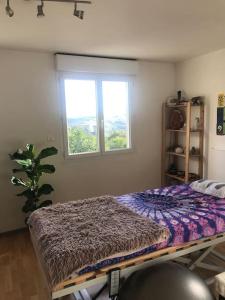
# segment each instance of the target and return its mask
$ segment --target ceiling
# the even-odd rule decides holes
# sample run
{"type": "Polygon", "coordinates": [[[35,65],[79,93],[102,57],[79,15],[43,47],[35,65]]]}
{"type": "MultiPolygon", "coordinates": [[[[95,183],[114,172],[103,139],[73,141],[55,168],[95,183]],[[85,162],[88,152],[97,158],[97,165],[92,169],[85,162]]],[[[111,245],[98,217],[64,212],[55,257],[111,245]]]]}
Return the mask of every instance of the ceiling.
{"type": "Polygon", "coordinates": [[[36,5],[40,2],[35,0],[11,0],[11,5],[15,12],[15,16],[11,18],[5,15],[5,1],[1,0],[0,5],[0,48],[7,48],[59,52],[65,52],[94,55],[109,56],[168,61],[178,61],[223,48],[225,48],[225,0],[92,0],[93,4],[89,6],[78,6],[85,9],[85,19],[82,21],[73,16],[73,4],[59,3],[53,3],[49,2],[45,4],[45,18],[36,18],[36,5]]]}

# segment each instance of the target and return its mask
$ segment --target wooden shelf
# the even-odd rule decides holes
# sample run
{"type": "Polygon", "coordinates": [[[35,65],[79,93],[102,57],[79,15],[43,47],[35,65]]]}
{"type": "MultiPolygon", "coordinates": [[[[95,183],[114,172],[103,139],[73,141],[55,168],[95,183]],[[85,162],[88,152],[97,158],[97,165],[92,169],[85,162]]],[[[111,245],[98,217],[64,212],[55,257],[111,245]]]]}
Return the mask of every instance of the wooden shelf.
{"type": "Polygon", "coordinates": [[[169,106],[166,104],[163,105],[162,114],[162,182],[162,186],[164,186],[171,182],[169,179],[172,179],[186,183],[188,183],[198,178],[203,178],[203,158],[204,148],[203,150],[204,142],[204,104],[193,106],[190,100],[189,102],[176,105],[169,106]],[[170,115],[174,109],[178,109],[182,110],[185,115],[185,121],[186,127],[177,130],[169,128],[170,124],[170,115]],[[182,176],[175,175],[169,174],[167,170],[169,170],[172,164],[174,164],[174,168],[183,169],[182,176]],[[184,153],[178,154],[173,151],[175,145],[181,145],[185,151],[184,153]],[[201,128],[196,130],[193,121],[195,116],[198,116],[200,120],[199,127],[201,128]],[[196,163],[197,169],[195,172],[199,175],[191,173],[192,163],[190,166],[190,160],[193,160],[196,159],[194,162],[194,166],[196,163]],[[189,152],[192,146],[198,148],[200,154],[193,155],[189,152]],[[197,134],[196,139],[192,141],[192,134],[197,134]],[[183,159],[180,162],[179,157],[183,159]],[[168,151],[168,149],[172,149],[172,151],[168,151]],[[193,109],[195,106],[197,110],[193,109]],[[181,134],[182,136],[178,135],[181,134]]]}
{"type": "MultiPolygon", "coordinates": [[[[184,153],[180,154],[173,152],[165,152],[169,155],[177,156],[185,158],[186,156],[184,153]]],[[[193,157],[199,158],[202,156],[199,154],[192,155],[191,153],[189,154],[191,158],[192,157],[195,158],[193,157]]]]}
{"type": "Polygon", "coordinates": [[[173,152],[167,152],[168,155],[179,156],[180,157],[184,157],[185,159],[185,154],[180,154],[173,152]]]}
{"type": "Polygon", "coordinates": [[[185,133],[187,131],[185,130],[180,129],[178,130],[170,129],[166,129],[166,131],[171,132],[181,132],[185,133]]]}
{"type": "MultiPolygon", "coordinates": [[[[165,175],[170,178],[183,182],[185,182],[185,178],[180,176],[174,175],[167,173],[165,175]]],[[[200,176],[196,174],[197,178],[196,176],[196,180],[200,178],[200,176]]],[[[189,179],[190,181],[190,177],[189,175],[189,179]]]]}
{"type": "Polygon", "coordinates": [[[192,129],[189,131],[192,133],[196,133],[194,132],[199,133],[203,132],[203,130],[201,129],[196,129],[198,130],[192,129]]]}
{"type": "Polygon", "coordinates": [[[184,182],[185,182],[185,178],[184,177],[180,177],[176,175],[171,175],[173,174],[166,173],[166,176],[171,178],[177,180],[184,182]]]}
{"type": "Polygon", "coordinates": [[[202,158],[202,155],[198,154],[193,155],[191,154],[190,153],[190,157],[195,158],[202,158]]]}
{"type": "Polygon", "coordinates": [[[170,109],[181,108],[185,108],[189,105],[185,104],[171,105],[167,105],[166,103],[166,108],[172,108],[170,109]]]}
{"type": "MultiPolygon", "coordinates": [[[[171,129],[166,129],[166,131],[171,132],[178,132],[185,133],[188,131],[181,129],[177,130],[171,129]]],[[[191,129],[190,132],[193,133],[198,133],[202,132],[202,129],[194,130],[196,129],[191,129]]]]}
{"type": "Polygon", "coordinates": [[[202,104],[198,105],[194,105],[190,102],[189,101],[181,104],[174,105],[170,105],[166,104],[166,108],[172,108],[170,109],[177,108],[186,108],[190,105],[192,107],[200,107],[204,105],[202,104]]]}

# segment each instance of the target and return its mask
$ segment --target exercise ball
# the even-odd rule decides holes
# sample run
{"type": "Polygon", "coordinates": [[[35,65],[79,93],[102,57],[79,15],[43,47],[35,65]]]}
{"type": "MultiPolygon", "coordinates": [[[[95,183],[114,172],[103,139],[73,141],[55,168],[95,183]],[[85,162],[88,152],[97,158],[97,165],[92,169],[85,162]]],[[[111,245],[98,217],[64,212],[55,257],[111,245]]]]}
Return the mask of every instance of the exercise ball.
{"type": "Polygon", "coordinates": [[[146,269],[141,270],[134,273],[125,281],[120,290],[118,299],[121,300],[191,300],[213,300],[212,295],[208,287],[202,279],[198,276],[186,268],[176,263],[163,263],[152,266],[146,269]]]}

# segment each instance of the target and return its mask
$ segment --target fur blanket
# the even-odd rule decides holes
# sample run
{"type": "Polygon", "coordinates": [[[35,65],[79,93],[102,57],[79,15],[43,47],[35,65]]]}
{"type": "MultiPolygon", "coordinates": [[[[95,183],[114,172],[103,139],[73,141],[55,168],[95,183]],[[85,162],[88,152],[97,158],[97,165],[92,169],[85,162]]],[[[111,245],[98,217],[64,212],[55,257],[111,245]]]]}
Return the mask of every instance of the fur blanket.
{"type": "Polygon", "coordinates": [[[28,222],[31,229],[40,255],[49,280],[49,284],[53,287],[57,284],[66,279],[75,271],[85,266],[96,263],[99,261],[116,254],[138,250],[157,243],[161,242],[168,237],[168,233],[166,229],[153,221],[139,215],[117,202],[116,198],[109,196],[103,196],[101,197],[93,198],[61,204],[57,204],[46,208],[42,208],[32,213],[28,222]]]}

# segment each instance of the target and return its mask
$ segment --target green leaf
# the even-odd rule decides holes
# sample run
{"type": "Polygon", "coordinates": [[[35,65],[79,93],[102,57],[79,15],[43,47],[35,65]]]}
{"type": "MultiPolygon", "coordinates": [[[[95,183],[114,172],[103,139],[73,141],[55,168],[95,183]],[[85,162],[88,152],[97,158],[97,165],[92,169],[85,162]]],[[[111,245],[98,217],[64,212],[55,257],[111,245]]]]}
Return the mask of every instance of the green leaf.
{"type": "Polygon", "coordinates": [[[29,153],[34,153],[34,145],[32,144],[28,144],[27,143],[26,148],[29,153]]]}
{"type": "Polygon", "coordinates": [[[18,151],[12,154],[9,154],[9,155],[12,161],[13,160],[17,160],[15,159],[20,160],[25,160],[29,157],[26,156],[26,152],[25,154],[24,151],[20,150],[16,150],[18,151]],[[19,151],[21,152],[18,152],[19,151]]]}
{"type": "Polygon", "coordinates": [[[15,153],[11,154],[9,154],[9,155],[12,160],[16,160],[20,161],[21,159],[21,161],[30,159],[30,160],[34,159],[34,145],[30,144],[27,144],[26,147],[27,150],[23,151],[22,149],[18,149],[15,153]]]}
{"type": "Polygon", "coordinates": [[[58,151],[55,147],[48,147],[50,148],[46,148],[41,151],[37,158],[38,160],[39,158],[39,160],[50,156],[55,155],[59,152],[58,151]]]}
{"type": "Polygon", "coordinates": [[[35,197],[35,192],[30,189],[28,189],[24,191],[21,193],[17,194],[17,196],[20,196],[18,197],[22,196],[27,197],[29,199],[34,199],[35,197]]]}
{"type": "Polygon", "coordinates": [[[12,184],[16,186],[22,186],[27,187],[27,183],[25,182],[21,179],[17,178],[13,176],[11,179],[12,184]]]}
{"type": "Polygon", "coordinates": [[[22,208],[23,212],[26,213],[35,211],[38,207],[37,206],[35,202],[31,200],[27,200],[22,208]]]}
{"type": "Polygon", "coordinates": [[[30,167],[32,164],[32,160],[31,159],[27,159],[21,160],[15,159],[16,162],[21,165],[26,167],[30,167]]]}
{"type": "Polygon", "coordinates": [[[52,205],[52,201],[50,200],[46,200],[42,202],[38,207],[39,208],[46,207],[52,205]]]}
{"type": "Polygon", "coordinates": [[[54,191],[53,187],[49,184],[43,184],[38,190],[38,197],[42,196],[40,195],[45,195],[49,194],[53,191],[54,191]]]}
{"type": "Polygon", "coordinates": [[[55,172],[55,167],[53,165],[49,165],[47,164],[45,165],[39,165],[37,168],[38,172],[41,173],[48,173],[50,174],[55,172]]]}

